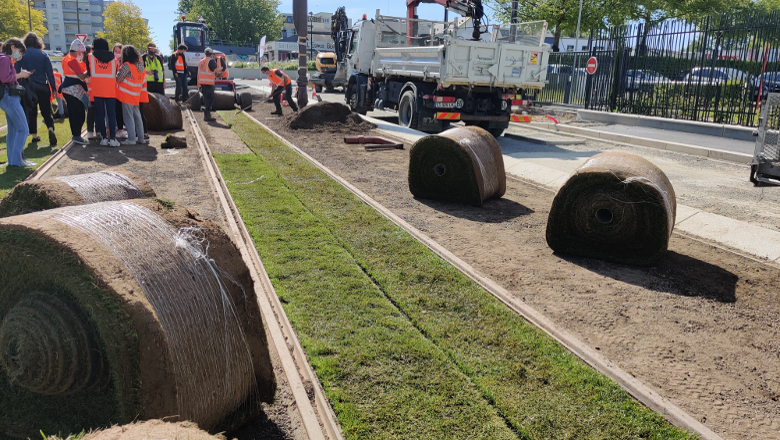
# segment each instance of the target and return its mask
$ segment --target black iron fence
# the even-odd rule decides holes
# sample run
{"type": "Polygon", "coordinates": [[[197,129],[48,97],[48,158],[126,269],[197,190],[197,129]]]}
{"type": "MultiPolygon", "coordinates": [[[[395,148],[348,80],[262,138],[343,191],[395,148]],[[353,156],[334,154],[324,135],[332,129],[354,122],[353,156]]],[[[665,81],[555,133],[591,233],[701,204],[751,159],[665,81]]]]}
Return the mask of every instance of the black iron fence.
{"type": "Polygon", "coordinates": [[[780,11],[776,12],[713,16],[691,22],[671,20],[652,26],[642,24],[622,26],[607,30],[592,32],[588,40],[589,52],[571,53],[555,53],[551,55],[548,70],[548,84],[537,99],[544,102],[574,104],[590,109],[681,119],[753,126],[757,126],[759,113],[757,100],[768,92],[780,92],[780,11]],[[598,59],[598,68],[593,75],[586,73],[586,64],[591,57],[598,59]]]}

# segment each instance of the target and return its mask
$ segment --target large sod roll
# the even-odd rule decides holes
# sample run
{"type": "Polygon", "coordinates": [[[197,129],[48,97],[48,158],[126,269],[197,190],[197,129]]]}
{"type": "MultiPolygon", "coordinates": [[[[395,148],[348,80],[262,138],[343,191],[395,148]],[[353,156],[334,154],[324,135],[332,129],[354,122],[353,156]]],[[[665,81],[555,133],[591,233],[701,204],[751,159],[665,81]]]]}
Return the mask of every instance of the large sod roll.
{"type": "Polygon", "coordinates": [[[59,177],[19,183],[13,189],[4,199],[0,200],[0,217],[19,215],[49,209],[107,201],[155,197],[155,191],[142,179],[128,171],[120,169],[110,169],[100,172],[59,177]]]}
{"type": "Polygon", "coordinates": [[[409,188],[413,195],[418,198],[454,202],[476,206],[481,206],[486,199],[502,197],[506,190],[506,179],[501,148],[493,136],[484,129],[473,126],[452,128],[437,135],[424,136],[411,147],[408,178],[409,188]]]}
{"type": "Polygon", "coordinates": [[[73,206],[0,219],[0,406],[0,438],[33,438],[40,433],[72,433],[145,419],[190,420],[207,430],[227,430],[260,411],[260,401],[271,402],[276,387],[259,307],[249,272],[233,242],[218,226],[185,209],[147,199],[73,206]]]}
{"type": "MultiPolygon", "coordinates": [[[[223,110],[230,110],[235,108],[235,95],[233,92],[217,90],[214,93],[214,97],[212,105],[212,111],[223,110]]],[[[201,98],[201,104],[203,104],[203,100],[201,98]]]]}
{"type": "Polygon", "coordinates": [[[676,202],[674,190],[666,175],[656,166],[642,157],[622,152],[606,152],[594,156],[576,170],[555,196],[549,215],[546,233],[548,245],[557,252],[634,265],[652,265],[665,255],[675,222],[676,202]]]}
{"type": "Polygon", "coordinates": [[[178,129],[182,129],[183,125],[183,121],[181,109],[173,103],[165,95],[154,93],[149,93],[149,102],[143,104],[143,115],[147,121],[147,128],[151,131],[164,131],[178,129]]]}
{"type": "Polygon", "coordinates": [[[108,429],[89,433],[84,436],[82,440],[128,440],[151,439],[190,440],[226,440],[223,435],[213,436],[199,429],[197,425],[191,422],[178,422],[174,423],[157,420],[150,420],[148,421],[135,423],[128,425],[118,426],[114,426],[108,429]]]}

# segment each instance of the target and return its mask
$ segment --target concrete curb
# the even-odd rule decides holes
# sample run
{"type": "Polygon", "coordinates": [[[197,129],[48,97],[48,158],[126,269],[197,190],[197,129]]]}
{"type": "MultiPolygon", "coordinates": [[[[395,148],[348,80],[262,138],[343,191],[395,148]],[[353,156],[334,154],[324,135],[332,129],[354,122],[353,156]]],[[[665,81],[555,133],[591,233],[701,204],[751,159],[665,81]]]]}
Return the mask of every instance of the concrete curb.
{"type": "Polygon", "coordinates": [[[614,133],[601,131],[594,129],[570,126],[571,125],[534,122],[530,124],[522,124],[522,126],[542,131],[571,134],[593,140],[600,140],[652,148],[728,161],[744,164],[749,164],[753,157],[747,154],[717,149],[713,149],[692,145],[614,133]]]}
{"type": "Polygon", "coordinates": [[[754,141],[753,133],[754,129],[746,127],[697,121],[679,120],[659,117],[614,113],[581,109],[577,111],[580,119],[622,125],[653,128],[699,134],[749,141],[754,141]]]}
{"type": "Polygon", "coordinates": [[[560,140],[556,141],[540,139],[532,137],[508,132],[504,132],[504,136],[510,138],[532,143],[544,145],[574,145],[583,144],[586,142],[582,139],[572,137],[566,140],[560,140]]]}

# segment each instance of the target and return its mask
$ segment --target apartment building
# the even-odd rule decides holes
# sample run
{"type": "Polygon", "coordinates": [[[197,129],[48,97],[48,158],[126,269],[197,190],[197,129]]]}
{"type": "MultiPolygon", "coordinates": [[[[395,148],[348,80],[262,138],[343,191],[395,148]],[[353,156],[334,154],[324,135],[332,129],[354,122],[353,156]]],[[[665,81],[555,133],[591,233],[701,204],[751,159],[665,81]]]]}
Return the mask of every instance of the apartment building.
{"type": "Polygon", "coordinates": [[[103,31],[103,14],[105,9],[112,1],[94,0],[34,0],[33,8],[44,12],[44,26],[50,31],[43,38],[46,49],[65,52],[69,49],[71,42],[75,39],[77,34],[87,34],[86,44],[91,44],[97,33],[103,31]]]}

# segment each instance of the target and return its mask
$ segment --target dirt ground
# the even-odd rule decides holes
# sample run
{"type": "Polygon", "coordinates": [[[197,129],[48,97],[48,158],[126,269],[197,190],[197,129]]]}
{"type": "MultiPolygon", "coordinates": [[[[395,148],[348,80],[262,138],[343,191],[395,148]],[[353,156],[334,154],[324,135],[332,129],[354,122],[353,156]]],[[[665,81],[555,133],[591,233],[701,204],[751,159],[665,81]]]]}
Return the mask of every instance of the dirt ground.
{"type": "MultiPolygon", "coordinates": [[[[184,130],[174,133],[187,136],[189,147],[185,149],[166,150],[160,148],[166,133],[152,133],[150,145],[123,146],[118,148],[102,147],[94,143],[86,146],[74,146],[43,178],[99,171],[112,167],[119,166],[131,171],[148,182],[160,198],[170,200],[196,211],[226,229],[225,219],[218,201],[215,189],[211,186],[193,135],[186,120],[184,130]]],[[[262,404],[264,414],[236,431],[228,434],[228,438],[237,438],[241,440],[295,440],[305,438],[305,432],[296,409],[291,390],[283,372],[278,354],[275,350],[271,350],[271,358],[278,387],[274,405],[262,404]]],[[[204,133],[214,153],[221,154],[233,154],[250,152],[230,128],[220,120],[206,124],[201,120],[201,127],[209,127],[204,133]]],[[[195,115],[202,118],[202,112],[195,115]]]]}
{"type": "MultiPolygon", "coordinates": [[[[780,268],[748,259],[699,241],[676,234],[672,237],[668,254],[656,267],[640,268],[554,254],[545,243],[546,220],[555,193],[520,180],[508,179],[505,197],[489,201],[481,208],[414,199],[408,191],[407,178],[409,149],[367,152],[361,146],[342,143],[343,130],[288,130],[285,125],[291,114],[288,108],[283,118],[271,117],[272,105],[256,105],[253,115],[480,271],[595,349],[725,438],[754,439],[780,438],[780,300],[780,268]]],[[[359,134],[383,134],[374,131],[359,134]]]]}

